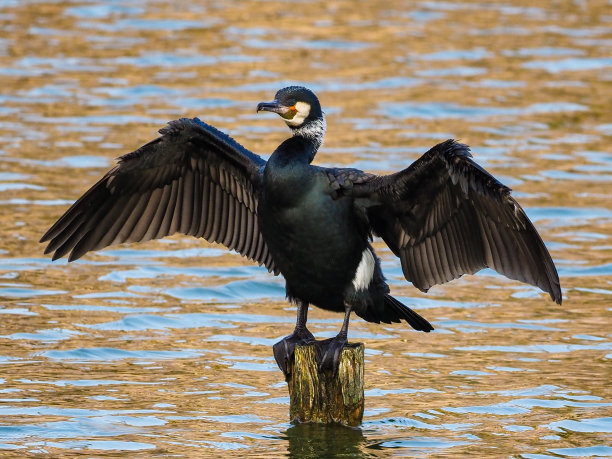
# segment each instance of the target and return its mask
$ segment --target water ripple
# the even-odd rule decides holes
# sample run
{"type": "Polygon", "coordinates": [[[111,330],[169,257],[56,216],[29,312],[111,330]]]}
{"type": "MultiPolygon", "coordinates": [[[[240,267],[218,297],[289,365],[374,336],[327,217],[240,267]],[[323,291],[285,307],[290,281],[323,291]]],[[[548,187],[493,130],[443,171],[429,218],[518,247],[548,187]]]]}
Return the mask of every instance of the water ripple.
{"type": "MultiPolygon", "coordinates": [[[[36,456],[387,457],[547,457],[610,456],[612,398],[607,370],[612,359],[610,316],[612,291],[611,178],[609,91],[611,61],[610,16],[605,2],[575,2],[562,10],[547,2],[474,2],[438,0],[419,2],[215,2],[27,0],[0,0],[0,73],[3,82],[0,97],[0,347],[0,456],[36,456]],[[366,342],[366,410],[362,429],[288,424],[288,389],[270,347],[294,327],[295,307],[286,303],[283,280],[220,247],[179,235],[162,241],[113,247],[72,263],[50,261],[37,241],[46,227],[120,155],[152,138],[169,119],[197,115],[245,141],[254,151],[270,153],[289,133],[283,123],[255,115],[255,105],[289,83],[309,86],[320,95],[328,118],[328,136],[317,165],[357,167],[386,174],[405,168],[434,144],[452,136],[472,145],[476,160],[510,186],[550,248],[561,277],[565,305],[558,307],[536,288],[507,281],[489,269],[422,294],[407,284],[399,262],[378,238],[374,242],[394,295],[436,324],[435,333],[417,333],[404,324],[372,324],[353,318],[348,338],[366,342]]],[[[309,323],[317,338],[335,336],[343,315],[311,308],[309,323]]]]}
{"type": "Polygon", "coordinates": [[[454,348],[457,350],[464,351],[496,352],[511,353],[564,353],[588,350],[612,350],[612,342],[605,342],[607,343],[591,344],[539,344],[521,345],[505,346],[485,345],[458,347],[454,348]]]}
{"type": "Polygon", "coordinates": [[[541,426],[556,431],[593,432],[612,433],[612,417],[608,417],[606,418],[596,418],[577,420],[565,420],[557,421],[541,426]]]}
{"type": "Polygon", "coordinates": [[[58,350],[51,350],[36,354],[53,360],[84,362],[109,362],[119,360],[145,360],[150,361],[167,360],[198,357],[204,355],[207,351],[192,349],[182,349],[170,351],[150,350],[139,350],[137,351],[111,348],[79,348],[81,349],[58,350]]]}

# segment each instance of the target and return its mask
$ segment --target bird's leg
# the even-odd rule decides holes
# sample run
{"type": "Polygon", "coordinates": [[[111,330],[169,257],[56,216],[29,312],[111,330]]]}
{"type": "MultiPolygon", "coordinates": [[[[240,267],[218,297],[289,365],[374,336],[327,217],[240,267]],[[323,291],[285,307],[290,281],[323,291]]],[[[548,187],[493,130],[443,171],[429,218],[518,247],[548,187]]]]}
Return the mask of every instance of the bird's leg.
{"type": "Polygon", "coordinates": [[[273,351],[276,362],[287,378],[289,374],[289,365],[294,356],[294,350],[296,345],[301,344],[308,344],[313,343],[315,339],[311,332],[306,327],[308,308],[308,303],[300,301],[297,302],[297,319],[295,328],[292,334],[284,338],[280,341],[273,345],[273,351]]]}
{"type": "Polygon", "coordinates": [[[315,342],[315,356],[317,363],[319,372],[326,370],[332,370],[334,374],[337,372],[339,365],[341,353],[344,347],[348,342],[347,335],[350,315],[352,310],[352,306],[345,302],[345,315],[343,324],[337,336],[333,338],[315,342]]]}

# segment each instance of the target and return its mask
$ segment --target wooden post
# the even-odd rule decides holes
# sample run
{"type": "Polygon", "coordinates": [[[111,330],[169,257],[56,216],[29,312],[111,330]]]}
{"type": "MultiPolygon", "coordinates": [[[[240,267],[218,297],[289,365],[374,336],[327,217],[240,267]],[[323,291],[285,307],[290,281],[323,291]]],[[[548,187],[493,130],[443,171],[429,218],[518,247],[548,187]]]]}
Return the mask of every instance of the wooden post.
{"type": "Polygon", "coordinates": [[[346,345],[342,352],[337,375],[333,375],[330,370],[319,374],[315,357],[314,345],[296,346],[294,362],[290,368],[290,374],[287,381],[290,397],[290,420],[294,423],[316,422],[321,423],[337,423],[349,426],[359,426],[362,420],[364,408],[364,345],[360,343],[346,345]]]}

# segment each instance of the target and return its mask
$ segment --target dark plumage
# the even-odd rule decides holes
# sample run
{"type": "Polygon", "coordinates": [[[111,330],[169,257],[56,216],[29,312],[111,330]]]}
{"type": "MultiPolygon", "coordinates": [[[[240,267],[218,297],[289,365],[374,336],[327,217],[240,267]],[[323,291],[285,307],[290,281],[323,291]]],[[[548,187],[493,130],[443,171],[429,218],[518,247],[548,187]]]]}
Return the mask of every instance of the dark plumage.
{"type": "Polygon", "coordinates": [[[285,373],[295,344],[315,341],[306,327],[308,304],[345,313],[345,320],[338,337],[315,344],[320,368],[336,368],[339,353],[347,341],[348,319],[351,311],[368,321],[389,323],[404,320],[417,330],[428,331],[434,329],[423,317],[390,296],[379,262],[369,242],[372,235],[380,236],[401,262],[404,276],[422,291],[488,266],[507,277],[538,286],[560,305],[562,300],[558,276],[551,257],[534,227],[507,188],[472,160],[468,147],[450,139],[435,146],[406,169],[391,175],[379,176],[348,168],[325,168],[311,165],[325,133],[325,121],[317,97],[304,87],[288,87],[278,92],[274,102],[258,104],[258,110],[278,112],[294,133],[278,147],[267,162],[226,135],[196,118],[172,121],[159,132],[163,135],[119,159],[119,163],[70,207],[40,240],[50,241],[44,253],[53,252],[53,260],[68,254],[71,262],[89,251],[124,242],[146,241],[179,232],[223,244],[285,278],[288,298],[299,306],[295,332],[274,346],[274,355],[285,373]]]}

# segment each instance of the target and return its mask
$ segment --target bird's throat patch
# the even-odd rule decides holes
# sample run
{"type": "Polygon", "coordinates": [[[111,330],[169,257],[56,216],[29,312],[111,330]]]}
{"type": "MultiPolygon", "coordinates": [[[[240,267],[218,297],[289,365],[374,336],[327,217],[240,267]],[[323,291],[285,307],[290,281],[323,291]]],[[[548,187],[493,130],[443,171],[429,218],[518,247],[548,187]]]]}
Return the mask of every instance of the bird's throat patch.
{"type": "Polygon", "coordinates": [[[302,125],[305,119],[309,116],[311,107],[309,103],[299,101],[291,107],[289,107],[289,111],[283,115],[287,124],[290,126],[296,127],[302,125]],[[291,113],[294,115],[290,117],[291,113]]]}

